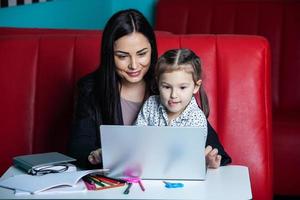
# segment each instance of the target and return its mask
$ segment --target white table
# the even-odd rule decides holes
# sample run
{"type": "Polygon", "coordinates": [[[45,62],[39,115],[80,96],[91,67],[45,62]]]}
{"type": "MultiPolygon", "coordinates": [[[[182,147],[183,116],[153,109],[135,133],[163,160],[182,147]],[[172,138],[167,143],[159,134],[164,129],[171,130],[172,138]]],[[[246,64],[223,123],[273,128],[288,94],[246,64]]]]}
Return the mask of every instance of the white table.
{"type": "MultiPolygon", "coordinates": [[[[169,189],[164,187],[164,182],[157,180],[143,180],[143,183],[146,190],[144,193],[137,184],[133,185],[128,195],[124,195],[123,192],[126,187],[122,187],[104,190],[80,192],[77,193],[45,195],[41,194],[33,195],[15,196],[13,190],[2,188],[0,186],[0,198],[7,199],[36,199],[49,198],[53,199],[57,198],[62,199],[177,199],[220,200],[235,200],[252,199],[251,187],[248,168],[243,166],[231,165],[222,167],[218,169],[209,169],[207,172],[207,177],[205,181],[179,181],[184,184],[184,188],[177,188],[169,189]]],[[[10,167],[3,175],[1,179],[9,177],[13,174],[20,173],[16,168],[10,167]]]]}

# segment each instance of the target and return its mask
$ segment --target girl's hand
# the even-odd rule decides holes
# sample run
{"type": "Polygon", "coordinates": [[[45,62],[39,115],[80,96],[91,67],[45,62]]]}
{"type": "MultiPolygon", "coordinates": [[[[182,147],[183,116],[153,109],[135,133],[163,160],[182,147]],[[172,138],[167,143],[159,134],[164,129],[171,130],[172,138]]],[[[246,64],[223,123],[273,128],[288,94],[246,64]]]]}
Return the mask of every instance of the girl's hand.
{"type": "Polygon", "coordinates": [[[97,150],[92,151],[88,157],[88,159],[90,163],[95,165],[100,163],[101,161],[101,155],[102,153],[100,147],[99,149],[95,149],[97,150]]]}
{"type": "Polygon", "coordinates": [[[220,168],[221,160],[221,155],[218,155],[218,149],[216,148],[212,149],[212,148],[209,144],[205,149],[205,153],[206,163],[208,167],[208,168],[212,168],[217,169],[219,166],[220,168]]]}

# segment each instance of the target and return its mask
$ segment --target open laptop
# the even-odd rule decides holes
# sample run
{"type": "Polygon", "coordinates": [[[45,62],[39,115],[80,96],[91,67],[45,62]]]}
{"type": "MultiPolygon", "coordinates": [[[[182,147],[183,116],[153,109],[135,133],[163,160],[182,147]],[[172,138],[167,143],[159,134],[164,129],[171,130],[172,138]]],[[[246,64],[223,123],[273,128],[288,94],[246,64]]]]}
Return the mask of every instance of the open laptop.
{"type": "Polygon", "coordinates": [[[103,168],[110,169],[109,176],[118,177],[137,176],[143,179],[188,180],[204,180],[206,175],[205,152],[205,145],[207,133],[204,129],[197,127],[170,127],[166,126],[162,127],[150,126],[134,126],[112,125],[100,125],[103,168]]]}

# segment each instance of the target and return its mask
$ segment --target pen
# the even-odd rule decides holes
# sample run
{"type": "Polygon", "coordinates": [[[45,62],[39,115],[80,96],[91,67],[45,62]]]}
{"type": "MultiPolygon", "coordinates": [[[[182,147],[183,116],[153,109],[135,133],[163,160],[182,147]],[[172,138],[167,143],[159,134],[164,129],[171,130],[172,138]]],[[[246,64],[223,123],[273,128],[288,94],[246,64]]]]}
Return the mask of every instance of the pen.
{"type": "Polygon", "coordinates": [[[145,191],[145,189],[140,179],[138,182],[138,183],[142,191],[145,191]]]}
{"type": "Polygon", "coordinates": [[[128,183],[128,185],[125,191],[124,190],[124,194],[129,194],[130,189],[132,185],[132,183],[128,183]]]}

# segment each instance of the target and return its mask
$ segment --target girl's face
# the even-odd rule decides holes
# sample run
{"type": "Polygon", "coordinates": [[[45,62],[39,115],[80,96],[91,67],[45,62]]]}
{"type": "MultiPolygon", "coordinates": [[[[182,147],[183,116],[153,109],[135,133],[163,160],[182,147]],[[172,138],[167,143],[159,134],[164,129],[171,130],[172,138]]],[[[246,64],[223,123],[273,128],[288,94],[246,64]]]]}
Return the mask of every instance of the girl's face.
{"type": "Polygon", "coordinates": [[[122,84],[126,84],[130,83],[131,84],[140,83],[147,72],[151,63],[151,46],[147,38],[143,34],[136,32],[132,33],[122,37],[115,41],[114,46],[114,60],[116,67],[116,71],[118,75],[122,78],[122,84]]]}
{"type": "Polygon", "coordinates": [[[158,84],[159,88],[161,103],[166,107],[169,119],[170,120],[177,118],[184,110],[187,106],[191,100],[192,96],[199,90],[201,83],[200,79],[195,85],[192,74],[183,70],[176,70],[176,71],[164,73],[160,75],[158,84]]]}

